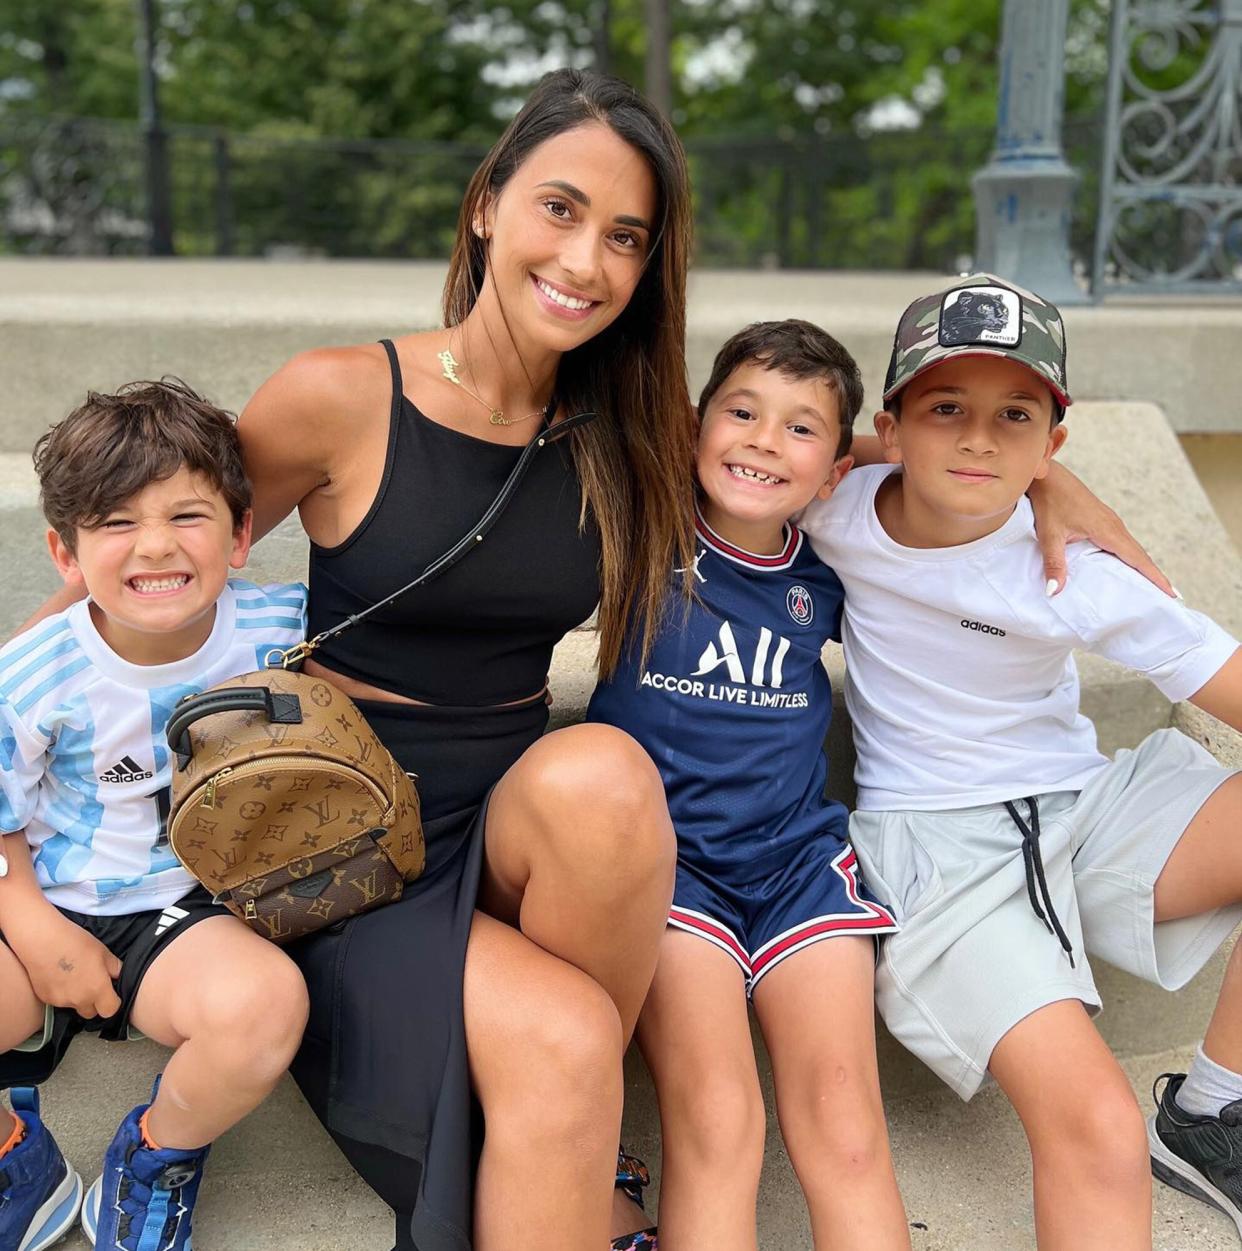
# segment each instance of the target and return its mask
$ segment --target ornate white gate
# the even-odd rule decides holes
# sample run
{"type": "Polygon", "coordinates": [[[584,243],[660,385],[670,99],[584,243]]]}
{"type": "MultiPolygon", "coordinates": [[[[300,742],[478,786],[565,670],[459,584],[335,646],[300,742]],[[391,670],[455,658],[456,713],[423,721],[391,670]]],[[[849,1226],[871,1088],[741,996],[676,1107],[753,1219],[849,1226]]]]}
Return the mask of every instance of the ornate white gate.
{"type": "Polygon", "coordinates": [[[1113,0],[1109,96],[1093,283],[1096,294],[1189,291],[1242,292],[1242,0],[1113,0]]]}

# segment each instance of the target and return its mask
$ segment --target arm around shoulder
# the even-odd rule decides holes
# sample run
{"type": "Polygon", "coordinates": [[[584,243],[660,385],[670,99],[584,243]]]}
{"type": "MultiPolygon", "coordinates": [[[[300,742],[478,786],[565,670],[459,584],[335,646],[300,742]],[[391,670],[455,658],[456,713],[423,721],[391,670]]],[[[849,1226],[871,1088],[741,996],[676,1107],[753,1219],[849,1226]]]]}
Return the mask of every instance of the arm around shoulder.
{"type": "Polygon", "coordinates": [[[377,399],[385,393],[386,370],[382,356],[365,347],[315,349],[295,356],[263,383],[239,416],[238,427],[246,469],[254,490],[254,537],[257,541],[315,491],[330,485],[350,445],[354,422],[374,411],[373,389],[377,399]]]}

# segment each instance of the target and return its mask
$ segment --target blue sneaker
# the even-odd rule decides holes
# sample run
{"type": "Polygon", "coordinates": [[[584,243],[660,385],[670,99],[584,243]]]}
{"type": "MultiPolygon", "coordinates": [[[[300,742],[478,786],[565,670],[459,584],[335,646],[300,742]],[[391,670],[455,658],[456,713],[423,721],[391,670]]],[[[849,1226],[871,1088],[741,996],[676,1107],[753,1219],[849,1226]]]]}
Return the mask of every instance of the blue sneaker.
{"type": "Polygon", "coordinates": [[[14,1087],[10,1093],[13,1109],[25,1124],[25,1137],[0,1160],[0,1247],[7,1251],[42,1251],[60,1239],[74,1223],[82,1198],[82,1182],[77,1173],[69,1167],[53,1137],[40,1119],[38,1094],[35,1089],[14,1087]]]}
{"type": "Polygon", "coordinates": [[[82,1206],[81,1225],[91,1245],[102,1251],[184,1251],[191,1251],[191,1221],[208,1147],[193,1150],[151,1149],[143,1145],[140,1123],[146,1105],[133,1109],[123,1121],[106,1152],[102,1175],[90,1186],[82,1206]]]}

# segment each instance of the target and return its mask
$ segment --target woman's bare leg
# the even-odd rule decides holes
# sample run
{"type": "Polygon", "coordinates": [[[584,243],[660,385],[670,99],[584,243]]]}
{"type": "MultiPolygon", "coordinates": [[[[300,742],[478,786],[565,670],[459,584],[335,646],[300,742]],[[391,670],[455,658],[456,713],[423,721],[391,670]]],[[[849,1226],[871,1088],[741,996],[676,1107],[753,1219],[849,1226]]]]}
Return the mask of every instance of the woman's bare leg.
{"type": "MultiPolygon", "coordinates": [[[[584,724],[553,732],[530,747],[496,786],[489,805],[480,909],[516,927],[534,944],[583,973],[607,993],[619,1018],[623,1051],[630,1038],[653,975],[674,886],[675,842],[659,774],[642,748],[624,732],[598,724],[584,724]]],[[[620,1191],[611,1196],[613,1237],[649,1224],[620,1191]]],[[[489,1128],[517,1143],[528,1125],[501,1130],[494,1119],[505,1111],[489,1109],[489,1128]]],[[[614,1132],[611,1153],[614,1167],[618,1133],[614,1132]]],[[[493,1201],[485,1194],[480,1202],[490,1209],[493,1201]]]]}
{"type": "Polygon", "coordinates": [[[476,914],[467,952],[464,992],[465,1025],[472,1079],[485,1114],[486,1133],[476,1186],[474,1245],[477,1251],[507,1251],[515,1247],[607,1248],[611,1220],[612,1190],[623,1095],[621,1022],[610,998],[592,978],[535,945],[512,928],[484,914],[476,914]]]}

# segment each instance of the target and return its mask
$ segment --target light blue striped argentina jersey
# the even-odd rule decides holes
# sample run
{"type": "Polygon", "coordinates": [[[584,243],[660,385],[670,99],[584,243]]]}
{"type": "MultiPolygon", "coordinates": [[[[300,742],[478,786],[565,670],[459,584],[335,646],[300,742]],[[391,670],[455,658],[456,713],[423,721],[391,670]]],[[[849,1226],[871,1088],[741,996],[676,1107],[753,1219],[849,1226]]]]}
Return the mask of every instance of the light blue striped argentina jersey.
{"type": "Polygon", "coordinates": [[[59,907],[96,915],[119,915],[164,908],[187,893],[195,882],[177,861],[163,835],[171,766],[164,725],[178,699],[262,666],[269,649],[287,647],[305,637],[306,589],[300,584],[260,586],[232,578],[219,599],[212,633],[196,654],[175,663],[143,667],[123,660],[105,644],[92,622],[87,600],[43,621],[0,648],[0,832],[26,831],[39,881],[48,899],[59,907]]]}

